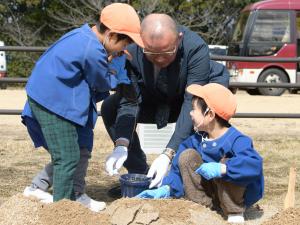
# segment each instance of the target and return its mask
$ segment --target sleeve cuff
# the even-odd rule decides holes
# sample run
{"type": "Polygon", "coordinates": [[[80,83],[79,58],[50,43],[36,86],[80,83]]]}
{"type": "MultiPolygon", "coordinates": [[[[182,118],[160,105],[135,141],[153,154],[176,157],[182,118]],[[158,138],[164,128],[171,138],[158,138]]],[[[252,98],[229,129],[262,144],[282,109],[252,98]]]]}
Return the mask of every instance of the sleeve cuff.
{"type": "Polygon", "coordinates": [[[118,146],[123,146],[128,147],[130,142],[129,141],[127,138],[120,137],[122,138],[118,138],[115,142],[115,145],[118,146]]]}

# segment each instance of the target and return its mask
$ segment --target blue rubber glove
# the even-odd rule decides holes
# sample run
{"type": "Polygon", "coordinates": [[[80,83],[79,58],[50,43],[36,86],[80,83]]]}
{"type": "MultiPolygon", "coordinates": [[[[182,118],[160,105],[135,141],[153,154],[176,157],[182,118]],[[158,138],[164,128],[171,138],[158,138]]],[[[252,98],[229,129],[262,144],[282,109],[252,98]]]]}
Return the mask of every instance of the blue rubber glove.
{"type": "Polygon", "coordinates": [[[136,196],[134,197],[141,198],[156,199],[165,198],[169,198],[170,196],[170,188],[167,184],[156,189],[150,190],[152,189],[146,190],[142,192],[136,196]]]}
{"type": "Polygon", "coordinates": [[[126,59],[126,55],[124,54],[121,56],[120,56],[113,58],[111,62],[109,63],[108,67],[109,73],[115,76],[118,81],[118,84],[122,84],[120,83],[126,84],[130,84],[130,81],[127,75],[127,71],[125,68],[126,59]]]}
{"type": "Polygon", "coordinates": [[[206,179],[209,180],[215,178],[220,178],[221,176],[221,163],[214,162],[210,162],[208,163],[203,163],[195,172],[202,176],[206,179]]]}

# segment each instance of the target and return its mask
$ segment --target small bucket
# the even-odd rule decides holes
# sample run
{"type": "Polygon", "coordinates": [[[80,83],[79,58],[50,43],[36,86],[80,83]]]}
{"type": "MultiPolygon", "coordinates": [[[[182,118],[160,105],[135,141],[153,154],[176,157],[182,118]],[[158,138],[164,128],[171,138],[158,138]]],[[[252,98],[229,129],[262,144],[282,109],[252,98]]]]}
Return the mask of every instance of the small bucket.
{"type": "Polygon", "coordinates": [[[143,191],[149,189],[150,181],[151,183],[151,178],[150,178],[143,174],[138,174],[128,173],[130,174],[125,174],[121,175],[119,181],[120,179],[121,187],[121,192],[123,197],[133,197],[137,195],[143,191]]]}

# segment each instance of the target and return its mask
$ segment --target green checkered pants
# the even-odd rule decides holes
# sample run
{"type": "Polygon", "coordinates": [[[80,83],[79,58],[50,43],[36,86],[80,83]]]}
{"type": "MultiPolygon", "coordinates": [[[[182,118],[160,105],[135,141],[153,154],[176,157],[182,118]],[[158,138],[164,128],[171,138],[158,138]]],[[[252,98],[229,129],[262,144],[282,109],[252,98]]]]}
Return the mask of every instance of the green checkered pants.
{"type": "Polygon", "coordinates": [[[33,114],[41,127],[49,151],[51,155],[51,159],[53,164],[53,200],[58,201],[65,198],[68,199],[75,200],[75,196],[73,186],[73,178],[75,170],[80,158],[80,149],[78,143],[78,135],[76,129],[76,125],[73,123],[51,112],[39,104],[29,97],[28,96],[28,101],[33,114]]]}

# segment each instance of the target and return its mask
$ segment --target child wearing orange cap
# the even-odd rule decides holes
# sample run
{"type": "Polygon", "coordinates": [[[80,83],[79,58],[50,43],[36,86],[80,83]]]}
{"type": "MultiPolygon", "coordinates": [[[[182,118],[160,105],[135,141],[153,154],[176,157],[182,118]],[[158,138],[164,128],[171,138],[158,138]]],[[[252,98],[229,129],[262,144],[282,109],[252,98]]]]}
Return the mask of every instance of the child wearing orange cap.
{"type": "Polygon", "coordinates": [[[166,198],[171,196],[179,198],[183,196],[188,199],[205,206],[216,209],[221,208],[229,223],[244,223],[244,214],[245,208],[250,206],[262,198],[264,186],[262,159],[253,146],[252,139],[243,134],[229,123],[230,118],[235,114],[237,104],[234,96],[228,89],[221,85],[213,83],[202,86],[194,84],[187,87],[187,92],[193,95],[191,116],[196,133],[184,141],[180,146],[172,162],[171,168],[168,175],[163,180],[162,186],[154,190],[147,190],[139,194],[137,197],[144,198],[166,198]]]}
{"type": "Polygon", "coordinates": [[[140,21],[138,15],[130,5],[121,3],[114,3],[103,8],[99,21],[96,25],[91,27],[87,24],[71,31],[63,36],[50,47],[40,58],[37,62],[26,86],[28,99],[22,115],[23,122],[27,127],[29,133],[36,147],[42,146],[47,149],[51,156],[51,162],[32,180],[32,185],[24,190],[24,196],[34,196],[44,202],[51,202],[60,200],[65,198],[77,201],[96,212],[105,208],[105,203],[93,200],[85,194],[85,175],[93,144],[93,130],[97,117],[96,103],[109,95],[109,91],[121,83],[129,83],[125,68],[125,55],[113,58],[125,49],[127,45],[133,41],[142,46],[142,41],[140,35],[140,21]],[[46,191],[53,186],[53,196],[46,191]]]}

